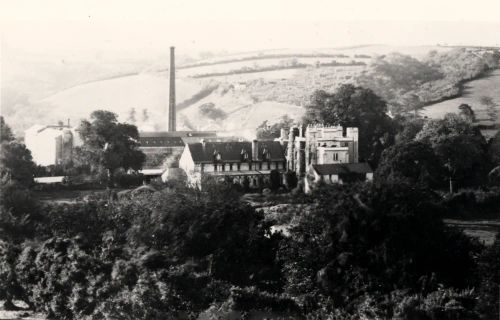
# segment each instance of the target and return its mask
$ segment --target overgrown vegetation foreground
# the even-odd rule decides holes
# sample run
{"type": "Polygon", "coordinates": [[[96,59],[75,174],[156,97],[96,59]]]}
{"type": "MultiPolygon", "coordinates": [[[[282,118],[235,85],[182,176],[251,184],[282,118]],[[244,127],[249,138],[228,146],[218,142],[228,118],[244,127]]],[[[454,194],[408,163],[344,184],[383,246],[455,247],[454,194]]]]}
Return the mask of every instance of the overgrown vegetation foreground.
{"type": "Polygon", "coordinates": [[[274,317],[320,319],[390,318],[395,319],[493,319],[497,309],[500,262],[500,238],[491,248],[484,248],[458,231],[445,226],[441,219],[446,210],[433,192],[401,182],[322,187],[312,196],[294,197],[293,202],[304,204],[307,208],[296,213],[289,237],[271,231],[272,222],[240,199],[240,195],[227,184],[215,184],[200,191],[179,186],[119,200],[95,199],[73,204],[40,204],[32,200],[28,191],[17,190],[11,194],[2,193],[0,276],[0,298],[7,300],[6,307],[12,307],[11,301],[20,300],[53,319],[133,319],[224,318],[232,314],[247,315],[258,310],[274,317]]]}
{"type": "MultiPolygon", "coordinates": [[[[439,120],[426,120],[415,116],[388,118],[386,103],[369,89],[347,85],[333,93],[317,92],[308,106],[304,122],[358,127],[360,131],[360,158],[371,163],[376,170],[374,183],[329,186],[317,185],[312,195],[303,195],[298,187],[287,195],[268,195],[269,200],[290,204],[287,216],[291,223],[287,234],[275,233],[271,227],[282,223],[282,217],[266,215],[243,201],[237,187],[228,183],[204,185],[201,191],[187,188],[181,184],[147,194],[133,193],[119,199],[96,197],[72,204],[44,204],[36,202],[30,191],[35,167],[28,149],[14,139],[8,127],[1,122],[0,182],[2,189],[0,200],[0,297],[8,308],[15,308],[14,302],[20,300],[53,319],[220,319],[256,316],[275,318],[340,319],[497,319],[500,278],[500,239],[487,248],[442,223],[442,217],[477,214],[497,214],[500,201],[500,181],[499,134],[487,142],[474,124],[471,108],[462,108],[460,115],[448,115],[439,120]]],[[[97,110],[85,124],[84,144],[76,154],[94,175],[102,175],[111,187],[119,170],[139,168],[144,159],[128,137],[137,137],[136,127],[118,124],[113,113],[97,110]]],[[[280,127],[264,127],[259,134],[271,134],[280,127]]]]}

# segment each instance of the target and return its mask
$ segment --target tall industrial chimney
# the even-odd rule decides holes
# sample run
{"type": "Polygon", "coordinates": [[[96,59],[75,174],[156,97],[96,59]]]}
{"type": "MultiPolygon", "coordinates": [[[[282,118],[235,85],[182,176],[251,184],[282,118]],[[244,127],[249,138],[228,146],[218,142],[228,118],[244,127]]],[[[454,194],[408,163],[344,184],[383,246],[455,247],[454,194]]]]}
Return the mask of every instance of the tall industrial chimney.
{"type": "Polygon", "coordinates": [[[176,109],[175,86],[175,58],[174,53],[175,47],[170,47],[170,81],[169,98],[169,102],[168,125],[168,131],[176,131],[176,109]]]}

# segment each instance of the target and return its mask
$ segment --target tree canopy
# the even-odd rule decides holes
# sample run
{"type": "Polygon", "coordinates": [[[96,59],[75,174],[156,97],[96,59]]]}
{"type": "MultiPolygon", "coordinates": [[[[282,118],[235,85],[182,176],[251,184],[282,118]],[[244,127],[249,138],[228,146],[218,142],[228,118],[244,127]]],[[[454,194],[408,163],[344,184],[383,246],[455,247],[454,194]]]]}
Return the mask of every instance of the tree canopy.
{"type": "Polygon", "coordinates": [[[11,129],[5,122],[3,116],[0,116],[0,142],[8,141],[7,142],[14,140],[14,136],[11,129]]]}
{"type": "Polygon", "coordinates": [[[334,93],[328,93],[321,90],[316,92],[312,95],[310,104],[306,108],[306,113],[303,120],[305,124],[314,123],[322,123],[330,125],[339,125],[345,127],[358,127],[359,131],[359,154],[361,160],[370,162],[372,165],[376,166],[382,150],[393,143],[395,131],[394,125],[391,119],[387,114],[387,106],[385,101],[374,93],[372,90],[348,84],[340,86],[334,93]]]}
{"type": "Polygon", "coordinates": [[[32,159],[31,151],[23,144],[12,141],[10,142],[2,142],[0,150],[0,170],[1,176],[17,182],[25,186],[29,186],[33,183],[33,179],[36,166],[32,159]]]}
{"type": "Polygon", "coordinates": [[[83,141],[83,146],[79,148],[76,153],[79,157],[78,161],[82,163],[90,163],[95,172],[103,168],[107,170],[111,181],[115,170],[121,168],[125,170],[131,169],[136,170],[140,169],[145,159],[145,155],[138,149],[138,142],[139,134],[136,126],[129,124],[118,122],[116,114],[107,111],[99,110],[93,112],[90,117],[90,121],[86,120],[82,121],[79,131],[81,137],[83,141]]]}
{"type": "Polygon", "coordinates": [[[470,122],[455,114],[448,114],[442,119],[428,121],[417,135],[416,139],[431,146],[439,160],[440,165],[446,170],[450,186],[450,192],[453,192],[453,182],[456,180],[460,181],[477,179],[479,174],[483,172],[489,161],[486,153],[487,147],[486,141],[477,128],[473,127],[470,122]]]}
{"type": "Polygon", "coordinates": [[[396,181],[399,179],[406,179],[412,183],[427,186],[437,186],[441,179],[441,169],[439,165],[439,161],[430,145],[417,141],[411,141],[396,144],[383,151],[379,166],[375,173],[375,180],[381,180],[396,181]]]}
{"type": "Polygon", "coordinates": [[[293,125],[294,120],[287,116],[289,115],[285,115],[281,117],[279,122],[274,123],[270,126],[267,120],[257,127],[257,132],[256,134],[258,139],[267,140],[272,140],[280,137],[281,130],[282,128],[289,129],[293,125]]]}
{"type": "Polygon", "coordinates": [[[315,197],[316,201],[310,212],[305,212],[296,217],[296,224],[291,230],[291,235],[281,247],[279,253],[286,282],[285,290],[290,294],[307,299],[308,295],[314,294],[314,301],[322,300],[317,296],[326,296],[332,299],[335,306],[349,306],[369,292],[381,295],[397,288],[412,288],[416,290],[434,290],[439,283],[460,287],[467,286],[466,279],[474,264],[470,256],[461,254],[463,249],[470,252],[473,247],[467,238],[462,234],[445,227],[440,217],[439,208],[432,204],[434,196],[426,190],[404,183],[397,184],[383,184],[340,186],[335,186],[317,190],[315,197]]]}

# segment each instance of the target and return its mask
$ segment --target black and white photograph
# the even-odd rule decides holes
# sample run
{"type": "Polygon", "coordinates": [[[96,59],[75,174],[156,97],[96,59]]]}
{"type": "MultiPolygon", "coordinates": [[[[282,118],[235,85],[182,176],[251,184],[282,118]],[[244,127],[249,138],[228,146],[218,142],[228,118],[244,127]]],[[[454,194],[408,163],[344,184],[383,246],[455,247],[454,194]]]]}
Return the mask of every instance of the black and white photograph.
{"type": "Polygon", "coordinates": [[[500,2],[496,0],[307,0],[45,0],[0,0],[0,320],[500,320],[500,2]]]}

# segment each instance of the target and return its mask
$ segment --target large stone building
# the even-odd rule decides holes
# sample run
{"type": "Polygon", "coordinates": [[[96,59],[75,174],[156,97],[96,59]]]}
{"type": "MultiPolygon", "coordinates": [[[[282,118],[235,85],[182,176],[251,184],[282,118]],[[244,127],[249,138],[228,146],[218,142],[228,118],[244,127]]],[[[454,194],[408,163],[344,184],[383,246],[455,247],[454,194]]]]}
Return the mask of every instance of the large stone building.
{"type": "Polygon", "coordinates": [[[38,124],[31,127],[25,131],[25,145],[31,152],[34,162],[38,165],[44,166],[59,165],[71,160],[73,147],[79,144],[79,139],[76,130],[68,125],[38,125],[38,124]]]}
{"type": "Polygon", "coordinates": [[[189,183],[194,186],[201,186],[202,176],[206,176],[223,179],[228,179],[235,183],[243,184],[248,183],[250,187],[256,187],[261,186],[269,182],[271,171],[276,170],[281,173],[285,171],[286,165],[286,160],[284,154],[284,150],[281,144],[275,141],[259,141],[255,140],[251,142],[209,142],[203,141],[196,143],[188,143],[185,148],[179,162],[179,167],[185,171],[187,175],[189,183]]]}
{"type": "Polygon", "coordinates": [[[299,126],[281,130],[281,136],[278,140],[281,144],[286,146],[287,169],[296,172],[299,177],[304,178],[306,191],[310,190],[313,184],[321,182],[328,183],[342,183],[355,179],[372,180],[373,176],[373,171],[367,163],[359,163],[358,146],[358,128],[345,128],[337,126],[310,125],[306,127],[299,126]]]}
{"type": "Polygon", "coordinates": [[[174,131],[172,132],[139,132],[139,141],[140,145],[139,149],[146,155],[146,160],[141,171],[141,173],[152,178],[161,176],[164,181],[168,180],[167,170],[179,167],[179,161],[185,147],[190,143],[194,143],[203,140],[206,142],[216,142],[239,141],[242,139],[233,136],[227,137],[217,136],[216,131],[174,131]]]}

